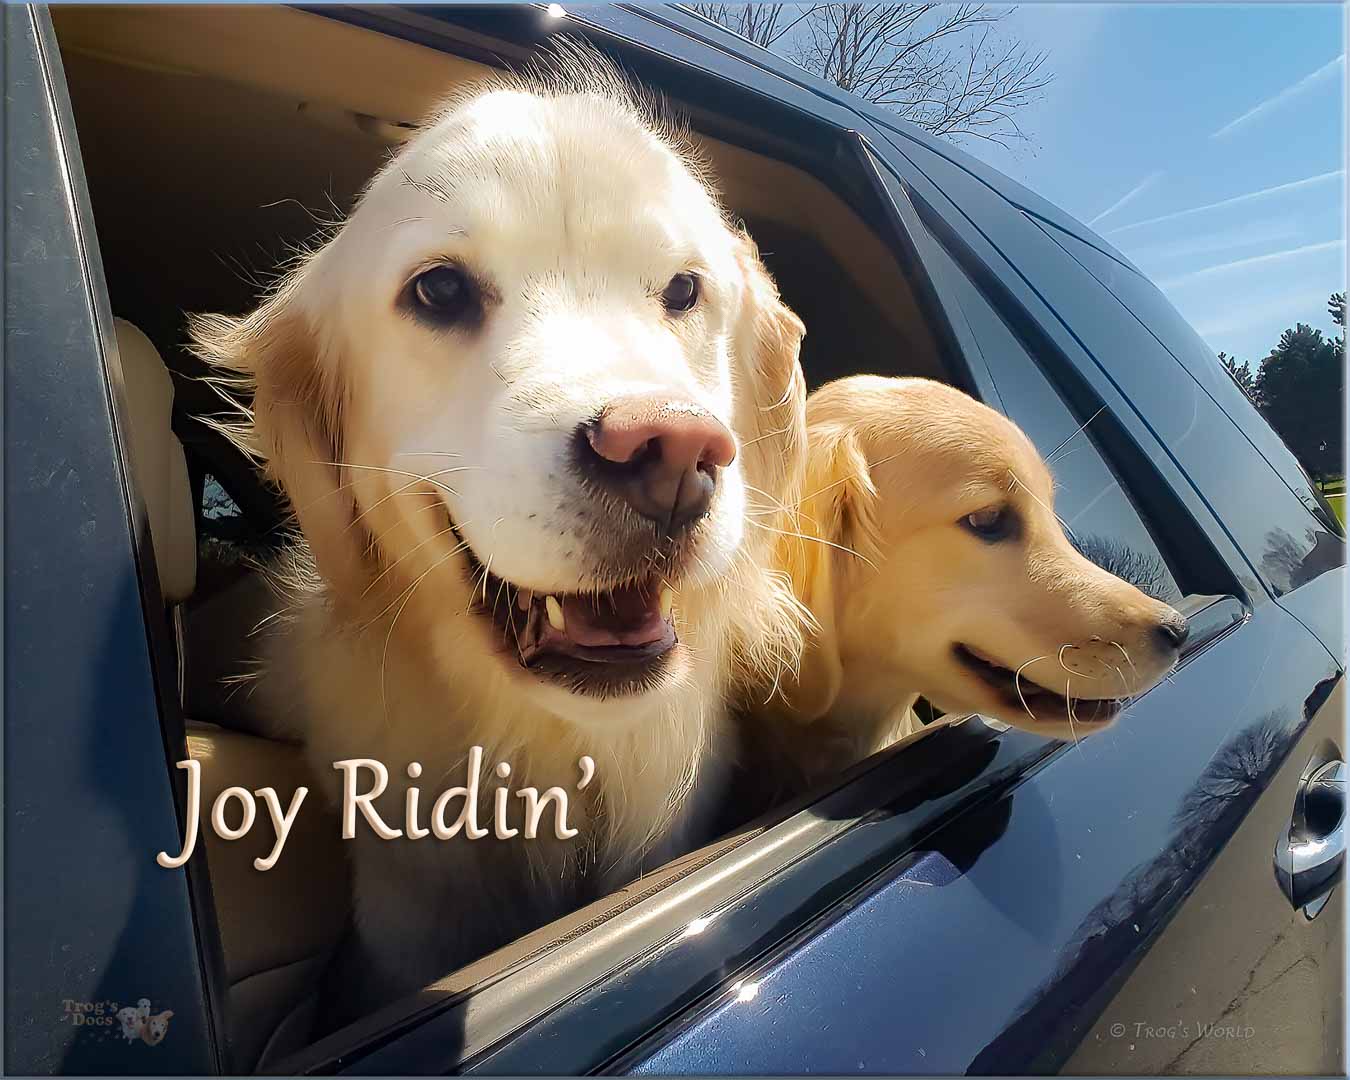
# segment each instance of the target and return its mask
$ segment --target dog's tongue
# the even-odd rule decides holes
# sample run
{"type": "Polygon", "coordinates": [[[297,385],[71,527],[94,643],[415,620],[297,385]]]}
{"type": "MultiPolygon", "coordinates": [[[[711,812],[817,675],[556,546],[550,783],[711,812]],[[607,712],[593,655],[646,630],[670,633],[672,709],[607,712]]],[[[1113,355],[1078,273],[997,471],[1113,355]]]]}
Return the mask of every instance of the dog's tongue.
{"type": "Polygon", "coordinates": [[[652,589],[648,595],[639,586],[627,586],[601,596],[566,595],[561,602],[566,630],[560,633],[546,623],[542,644],[552,644],[552,639],[560,638],[582,647],[642,646],[661,641],[668,632],[667,622],[661,615],[657,591],[652,589]]]}
{"type": "Polygon", "coordinates": [[[602,595],[570,595],[546,597],[536,593],[521,598],[518,605],[527,612],[525,626],[516,634],[521,663],[529,667],[549,656],[565,656],[589,662],[628,663],[657,657],[676,645],[677,637],[671,616],[662,613],[660,587],[624,586],[602,595]],[[561,613],[562,629],[554,625],[561,613]]]}

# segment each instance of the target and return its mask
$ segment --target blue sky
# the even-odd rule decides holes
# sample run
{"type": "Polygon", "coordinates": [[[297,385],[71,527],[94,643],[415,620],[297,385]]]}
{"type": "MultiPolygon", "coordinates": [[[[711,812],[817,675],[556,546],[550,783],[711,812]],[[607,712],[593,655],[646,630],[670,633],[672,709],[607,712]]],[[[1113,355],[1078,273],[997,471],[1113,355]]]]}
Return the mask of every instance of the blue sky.
{"type": "Polygon", "coordinates": [[[1058,205],[1102,234],[1153,278],[1213,348],[1258,364],[1285,328],[1301,321],[1329,332],[1326,298],[1345,287],[1344,11],[1339,4],[1064,3],[1021,4],[1004,24],[1030,46],[1046,49],[1055,78],[1042,100],[1019,114],[1032,142],[1009,150],[969,139],[963,147],[1058,205]]]}

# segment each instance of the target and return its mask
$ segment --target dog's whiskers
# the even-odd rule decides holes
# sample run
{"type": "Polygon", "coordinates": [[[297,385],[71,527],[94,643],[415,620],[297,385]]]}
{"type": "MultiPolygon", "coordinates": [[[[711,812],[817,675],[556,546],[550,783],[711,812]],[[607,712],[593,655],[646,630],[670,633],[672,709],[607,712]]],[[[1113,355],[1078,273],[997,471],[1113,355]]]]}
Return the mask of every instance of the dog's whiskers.
{"type": "Polygon", "coordinates": [[[746,521],[749,525],[781,535],[821,544],[838,550],[855,557],[865,563],[874,570],[878,569],[875,564],[866,556],[852,548],[820,537],[813,536],[796,531],[780,529],[755,521],[746,521]]]}
{"type": "Polygon", "coordinates": [[[416,589],[426,577],[439,568],[463,548],[458,546],[442,556],[430,567],[425,571],[409,586],[395,598],[378,613],[359,628],[362,633],[374,626],[387,613],[406,596],[416,589]]]}
{"type": "MultiPolygon", "coordinates": [[[[839,478],[824,486],[803,496],[801,501],[804,502],[835,487],[849,482],[858,478],[861,473],[855,473],[839,478]]],[[[875,469],[901,456],[905,451],[901,450],[867,464],[869,469],[875,469]]]]}
{"type": "Polygon", "coordinates": [[[1035,494],[1016,474],[1013,470],[1009,469],[1009,475],[1012,482],[1009,487],[1010,493],[1020,487],[1027,493],[1030,498],[1054,517],[1069,538],[1077,544],[1077,537],[1069,524],[1056,512],[1035,494]]]}
{"type": "MultiPolygon", "coordinates": [[[[435,483],[434,478],[450,473],[463,471],[472,467],[465,466],[442,470],[420,477],[415,477],[389,492],[355,516],[346,528],[352,528],[370,513],[391,499],[422,482],[435,483]]],[[[447,487],[446,490],[453,494],[458,494],[447,487]]],[[[439,501],[434,505],[441,505],[439,501]]]]}
{"type": "Polygon", "coordinates": [[[444,513],[445,507],[437,500],[428,503],[412,511],[405,512],[403,516],[389,525],[381,532],[377,534],[372,533],[368,535],[368,541],[366,547],[366,552],[373,555],[382,547],[387,537],[401,527],[407,524],[416,516],[434,510],[444,513]]]}
{"type": "Polygon", "coordinates": [[[1122,703],[1126,702],[1129,698],[1129,684],[1125,679],[1122,671],[1115,665],[1101,661],[1109,668],[1115,672],[1121,684],[1122,692],[1122,703]]]}
{"type": "Polygon", "coordinates": [[[1108,643],[1117,648],[1122,654],[1134,673],[1136,683],[1139,677],[1137,669],[1125,648],[1118,642],[1113,640],[1108,643]]]}
{"type": "MultiPolygon", "coordinates": [[[[437,560],[432,566],[422,573],[402,595],[402,602],[391,621],[382,650],[380,669],[381,696],[384,723],[386,728],[390,726],[390,721],[387,691],[387,664],[389,647],[398,621],[417,589],[425,578],[442,565],[452,556],[453,552],[437,560]]],[[[399,602],[397,598],[390,606],[399,602]]],[[[381,612],[378,620],[385,612],[381,612]]],[[[386,606],[385,613],[390,609],[386,606]]]]}
{"type": "Polygon", "coordinates": [[[1060,647],[1058,654],[1058,661],[1062,669],[1071,674],[1071,670],[1065,664],[1063,658],[1064,652],[1070,649],[1077,649],[1078,646],[1071,644],[1065,644],[1060,647]]]}
{"type": "Polygon", "coordinates": [[[394,469],[389,467],[338,461],[312,460],[310,464],[322,465],[340,468],[346,468],[365,471],[384,472],[394,475],[410,477],[417,481],[428,482],[452,495],[460,495],[454,489],[433,479],[429,476],[405,470],[394,469]]]}
{"type": "MultiPolygon", "coordinates": [[[[455,531],[452,524],[424,539],[406,551],[382,570],[380,574],[369,583],[361,595],[362,600],[391,572],[401,563],[421,548],[446,534],[455,531]]],[[[450,554],[456,554],[468,545],[462,542],[450,554]]]]}
{"type": "Polygon", "coordinates": [[[790,431],[792,427],[788,426],[761,435],[753,439],[747,440],[740,445],[743,447],[751,446],[761,441],[782,435],[790,431]]]}
{"type": "Polygon", "coordinates": [[[1064,652],[1069,649],[1078,647],[1072,644],[1064,644],[1059,649],[1058,660],[1061,667],[1066,673],[1066,684],[1065,695],[1066,713],[1071,736],[1076,750],[1080,750],[1079,742],[1074,725],[1076,719],[1073,707],[1073,699],[1071,694],[1072,672],[1065,664],[1063,658],[1064,652]]]}
{"type": "Polygon", "coordinates": [[[1045,458],[1047,466],[1052,464],[1061,450],[1088,427],[1107,407],[1103,405],[1072,433],[1059,443],[1045,458]]]}
{"type": "Polygon", "coordinates": [[[772,505],[768,508],[748,510],[747,513],[753,516],[768,516],[781,513],[792,520],[799,520],[808,522],[819,527],[818,521],[803,511],[801,503],[790,505],[768,492],[746,481],[744,485],[746,489],[765,498],[772,505]]]}
{"type": "Polygon", "coordinates": [[[1075,717],[1074,717],[1071,693],[1071,678],[1066,678],[1066,690],[1065,694],[1067,718],[1071,736],[1074,744],[1075,750],[1081,752],[1078,739],[1074,725],[1075,717]]]}
{"type": "Polygon", "coordinates": [[[1047,656],[1039,656],[1027,661],[1017,668],[1014,674],[1014,682],[1015,688],[1024,709],[1033,722],[1038,719],[1027,703],[1024,695],[1020,687],[1020,678],[1022,673],[1026,667],[1033,663],[1047,659],[1047,656]]]}
{"type": "Polygon", "coordinates": [[[769,502],[776,510],[785,514],[792,515],[799,511],[799,506],[791,506],[773,494],[746,481],[743,484],[746,490],[761,496],[769,502]]]}

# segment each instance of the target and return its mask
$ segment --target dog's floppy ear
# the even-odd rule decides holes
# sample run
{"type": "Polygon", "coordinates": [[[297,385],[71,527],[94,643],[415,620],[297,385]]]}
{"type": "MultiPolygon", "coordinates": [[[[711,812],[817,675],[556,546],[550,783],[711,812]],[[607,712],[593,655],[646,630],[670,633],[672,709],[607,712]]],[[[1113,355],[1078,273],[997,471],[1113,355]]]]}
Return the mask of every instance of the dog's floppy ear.
{"type": "Polygon", "coordinates": [[[736,254],[742,285],[739,309],[731,329],[732,375],[735,385],[735,427],[741,471],[745,481],[745,533],[736,571],[741,580],[732,586],[743,601],[730,606],[737,668],[747,687],[781,686],[784,676],[797,668],[807,620],[774,556],[779,539],[795,530],[797,502],[801,494],[805,465],[805,383],[798,357],[805,330],[799,318],[783,303],[749,236],[738,236],[736,254]]]}
{"type": "Polygon", "coordinates": [[[795,595],[812,616],[817,626],[805,646],[798,675],[784,687],[784,695],[796,716],[803,721],[814,720],[828,713],[841,691],[843,674],[838,633],[839,607],[844,601],[843,590],[856,574],[854,563],[867,561],[876,548],[875,501],[877,496],[864,451],[852,431],[833,428],[812,434],[808,448],[804,496],[799,507],[799,535],[781,540],[782,563],[789,570],[795,595]]]}
{"type": "Polygon", "coordinates": [[[742,233],[737,254],[745,291],[734,343],[738,360],[735,370],[749,380],[749,393],[739,394],[737,426],[746,473],[761,492],[751,492],[752,504],[768,497],[783,506],[792,506],[800,493],[805,449],[805,382],[799,361],[800,346],[806,331],[800,319],[782,302],[775,284],[762,264],[754,242],[742,233]]]}
{"type": "MultiPolygon", "coordinates": [[[[232,402],[251,393],[252,408],[241,407],[238,419],[216,424],[240,447],[265,463],[267,474],[287,496],[321,575],[337,587],[359,580],[363,574],[362,539],[354,527],[356,509],[350,486],[344,482],[342,424],[346,399],[343,374],[335,346],[303,304],[305,276],[313,268],[314,260],[289,275],[257,309],[247,316],[196,315],[188,321],[194,352],[214,369],[212,377],[232,402]]],[[[352,594],[338,587],[336,595],[352,594]]]]}

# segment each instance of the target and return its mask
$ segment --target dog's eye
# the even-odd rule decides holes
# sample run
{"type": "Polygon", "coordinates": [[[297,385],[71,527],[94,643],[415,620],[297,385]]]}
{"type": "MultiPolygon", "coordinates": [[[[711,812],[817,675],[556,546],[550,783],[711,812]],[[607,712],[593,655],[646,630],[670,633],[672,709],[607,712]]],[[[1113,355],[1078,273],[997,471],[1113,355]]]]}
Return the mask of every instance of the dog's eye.
{"type": "Polygon", "coordinates": [[[671,312],[686,312],[693,308],[699,299],[700,290],[699,279],[692,273],[681,273],[674,276],[666,286],[661,297],[664,307],[671,312]]]}
{"type": "Polygon", "coordinates": [[[480,313],[479,294],[474,282],[464,270],[454,266],[436,266],[421,273],[412,281],[411,298],[416,313],[439,326],[449,326],[474,321],[480,313]]]}
{"type": "Polygon", "coordinates": [[[970,514],[962,519],[961,524],[980,539],[990,542],[1006,539],[1014,535],[1017,530],[1017,520],[1012,511],[1005,507],[991,507],[970,514]]]}

